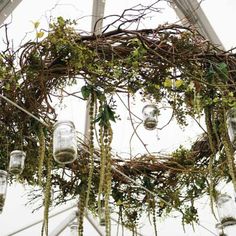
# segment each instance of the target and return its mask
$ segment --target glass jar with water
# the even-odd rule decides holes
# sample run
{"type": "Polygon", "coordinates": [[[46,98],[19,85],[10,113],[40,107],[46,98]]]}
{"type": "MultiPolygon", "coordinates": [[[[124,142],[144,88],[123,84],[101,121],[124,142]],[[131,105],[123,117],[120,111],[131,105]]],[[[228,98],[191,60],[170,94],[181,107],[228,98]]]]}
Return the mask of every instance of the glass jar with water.
{"type": "Polygon", "coordinates": [[[76,133],[74,124],[70,121],[59,121],[54,125],[53,136],[53,154],[55,161],[56,161],[61,164],[65,164],[72,163],[77,157],[77,150],[76,133]]]}

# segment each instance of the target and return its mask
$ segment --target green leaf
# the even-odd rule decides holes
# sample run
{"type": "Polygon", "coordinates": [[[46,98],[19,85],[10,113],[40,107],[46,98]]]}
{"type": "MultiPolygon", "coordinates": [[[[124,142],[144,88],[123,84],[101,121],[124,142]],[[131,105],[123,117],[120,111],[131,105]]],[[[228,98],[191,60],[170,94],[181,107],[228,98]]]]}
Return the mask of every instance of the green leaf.
{"type": "Polygon", "coordinates": [[[36,33],[36,37],[38,38],[42,38],[44,36],[44,32],[42,31],[40,31],[36,33]]]}
{"type": "Polygon", "coordinates": [[[172,80],[170,79],[165,79],[164,83],[164,87],[168,88],[172,87],[172,80]]]}
{"type": "Polygon", "coordinates": [[[212,65],[210,65],[207,71],[206,78],[211,81],[212,80],[214,75],[215,75],[215,72],[212,65]]]}
{"type": "Polygon", "coordinates": [[[100,101],[105,101],[105,97],[104,93],[99,90],[95,90],[95,93],[97,97],[100,101]]]}
{"type": "Polygon", "coordinates": [[[123,204],[122,200],[120,198],[116,203],[117,206],[122,206],[123,204]]]}
{"type": "Polygon", "coordinates": [[[175,83],[176,88],[182,87],[180,86],[183,85],[183,80],[179,79],[180,80],[176,80],[175,83]]]}
{"type": "Polygon", "coordinates": [[[58,23],[60,27],[64,27],[66,23],[64,19],[62,18],[64,17],[59,16],[57,19],[58,23]]]}
{"type": "Polygon", "coordinates": [[[103,118],[104,124],[107,124],[109,122],[109,118],[108,105],[105,105],[104,107],[103,114],[103,118]]]}
{"type": "Polygon", "coordinates": [[[132,55],[134,57],[138,57],[139,55],[139,51],[137,47],[133,52],[132,55]]]}
{"type": "Polygon", "coordinates": [[[94,119],[94,123],[96,123],[100,121],[101,121],[102,117],[102,112],[100,112],[97,116],[95,120],[94,119]]]}
{"type": "Polygon", "coordinates": [[[8,92],[10,89],[10,84],[8,83],[6,83],[5,88],[8,92]]]}
{"type": "Polygon", "coordinates": [[[95,120],[94,119],[95,124],[97,122],[101,122],[99,123],[103,126],[108,126],[110,120],[111,121],[116,122],[115,117],[115,113],[109,105],[105,104],[103,108],[97,116],[95,120]]]}
{"type": "Polygon", "coordinates": [[[86,87],[86,85],[82,87],[81,90],[82,95],[85,100],[87,100],[89,97],[92,91],[92,90],[91,86],[87,85],[86,87]]]}
{"type": "Polygon", "coordinates": [[[135,69],[139,68],[139,62],[137,61],[133,61],[132,63],[132,67],[136,68],[135,69]]]}
{"type": "Polygon", "coordinates": [[[37,22],[33,22],[35,30],[36,29],[39,27],[40,23],[39,21],[35,21],[37,22]]]}
{"type": "Polygon", "coordinates": [[[220,62],[217,66],[217,70],[219,71],[217,71],[220,76],[223,76],[221,77],[227,80],[228,78],[228,73],[227,64],[223,62],[221,64],[220,62]]]}
{"type": "Polygon", "coordinates": [[[115,117],[115,113],[108,104],[107,106],[106,104],[106,108],[109,120],[114,121],[112,122],[116,122],[115,117]]]}

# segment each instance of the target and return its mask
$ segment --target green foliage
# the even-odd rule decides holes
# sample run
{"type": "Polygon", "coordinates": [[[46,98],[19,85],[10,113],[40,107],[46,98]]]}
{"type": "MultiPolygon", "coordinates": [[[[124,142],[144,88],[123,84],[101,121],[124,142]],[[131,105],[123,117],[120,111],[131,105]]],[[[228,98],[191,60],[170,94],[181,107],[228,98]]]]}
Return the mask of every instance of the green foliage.
{"type": "Polygon", "coordinates": [[[98,114],[95,120],[95,122],[99,122],[101,126],[103,126],[108,127],[110,122],[111,121],[115,122],[115,113],[111,107],[107,104],[104,104],[104,105],[98,114]]]}
{"type": "Polygon", "coordinates": [[[92,86],[87,85],[89,86],[84,86],[81,88],[81,92],[84,99],[87,100],[90,96],[92,94],[93,90],[92,86]]]}
{"type": "Polygon", "coordinates": [[[194,206],[190,206],[190,207],[186,209],[184,213],[184,217],[183,219],[184,223],[189,224],[193,222],[193,221],[196,222],[198,221],[197,210],[194,206]]]}

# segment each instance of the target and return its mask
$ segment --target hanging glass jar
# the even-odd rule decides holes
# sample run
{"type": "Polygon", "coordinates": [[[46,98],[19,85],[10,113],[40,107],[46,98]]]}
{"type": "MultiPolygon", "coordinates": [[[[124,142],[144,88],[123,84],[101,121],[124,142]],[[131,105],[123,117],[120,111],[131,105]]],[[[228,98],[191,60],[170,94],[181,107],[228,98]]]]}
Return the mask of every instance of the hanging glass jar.
{"type": "Polygon", "coordinates": [[[151,104],[149,105],[144,106],[142,112],[143,116],[144,126],[147,130],[154,130],[156,128],[157,124],[157,120],[158,110],[156,106],[151,104]]]}
{"type": "Polygon", "coordinates": [[[224,234],[222,233],[224,233],[222,224],[221,223],[217,223],[215,227],[216,227],[217,232],[217,236],[223,236],[224,234]]]}
{"type": "Polygon", "coordinates": [[[77,236],[78,234],[78,223],[76,222],[74,222],[70,224],[70,235],[73,236],[77,236]]]}
{"type": "Polygon", "coordinates": [[[227,113],[227,120],[228,134],[231,142],[234,148],[236,149],[236,108],[231,108],[227,113]]]}
{"type": "Polygon", "coordinates": [[[101,207],[100,218],[100,222],[99,222],[101,226],[105,226],[105,214],[106,216],[105,211],[105,202],[103,198],[101,201],[101,207]]]}
{"type": "Polygon", "coordinates": [[[232,198],[232,197],[226,194],[220,194],[217,199],[216,205],[217,203],[217,208],[220,220],[220,222],[222,225],[226,222],[230,221],[232,222],[233,220],[236,224],[236,207],[235,203],[232,198]]]}
{"type": "Polygon", "coordinates": [[[24,166],[26,154],[24,151],[16,150],[15,150],[10,153],[9,171],[9,172],[15,175],[17,174],[21,174],[24,168],[24,166]]]}
{"type": "Polygon", "coordinates": [[[236,222],[234,221],[228,221],[227,223],[226,221],[223,225],[223,234],[219,235],[222,236],[235,236],[236,228],[236,222]]]}
{"type": "Polygon", "coordinates": [[[65,164],[72,163],[77,157],[77,150],[76,133],[74,124],[70,121],[59,121],[54,125],[53,136],[53,154],[54,158],[58,163],[65,164]]]}
{"type": "Polygon", "coordinates": [[[5,202],[6,195],[7,185],[7,177],[8,173],[6,171],[2,170],[0,170],[0,213],[2,213],[5,202]]]}

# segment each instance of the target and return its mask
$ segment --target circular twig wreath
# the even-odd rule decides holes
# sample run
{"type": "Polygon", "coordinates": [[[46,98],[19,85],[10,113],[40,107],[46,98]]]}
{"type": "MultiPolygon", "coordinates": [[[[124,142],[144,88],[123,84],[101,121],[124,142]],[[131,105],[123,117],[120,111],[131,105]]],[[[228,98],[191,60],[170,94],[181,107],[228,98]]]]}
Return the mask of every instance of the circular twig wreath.
{"type": "MultiPolygon", "coordinates": [[[[184,223],[198,222],[195,200],[208,193],[213,201],[217,195],[215,187],[222,180],[231,181],[236,188],[233,148],[228,135],[226,120],[227,111],[236,107],[236,80],[236,59],[233,53],[220,50],[198,33],[194,28],[171,24],[163,24],[154,29],[128,30],[124,28],[122,23],[112,32],[109,27],[100,35],[86,35],[76,32],[74,22],[59,17],[56,22],[50,22],[50,29],[44,39],[26,43],[13,53],[1,52],[0,69],[1,79],[0,94],[38,118],[41,123],[5,100],[0,98],[0,126],[1,130],[0,143],[0,169],[7,169],[9,150],[22,149],[27,153],[25,169],[18,180],[31,185],[42,185],[45,189],[45,210],[50,206],[50,189],[54,188],[57,193],[52,204],[59,204],[80,195],[79,210],[80,234],[82,234],[82,221],[85,207],[100,216],[102,197],[105,202],[105,218],[107,235],[109,235],[110,207],[119,212],[120,222],[134,231],[143,212],[152,213],[154,224],[157,218],[176,210],[182,213],[184,223]],[[112,124],[119,114],[114,104],[115,94],[125,93],[132,97],[138,93],[144,99],[157,105],[165,100],[172,109],[174,117],[180,126],[185,126],[187,117],[205,117],[206,132],[188,149],[182,146],[167,157],[160,156],[149,153],[129,160],[113,155],[112,148],[112,124]],[[52,161],[52,126],[56,120],[56,114],[52,104],[52,98],[68,85],[72,86],[82,80],[84,84],[80,91],[84,100],[88,100],[90,104],[90,129],[87,142],[78,139],[78,158],[74,163],[63,166],[52,161]],[[98,146],[95,145],[95,130],[98,137],[98,146]],[[41,125],[46,122],[47,126],[41,125]]],[[[47,224],[47,210],[45,214],[47,224]]]]}

